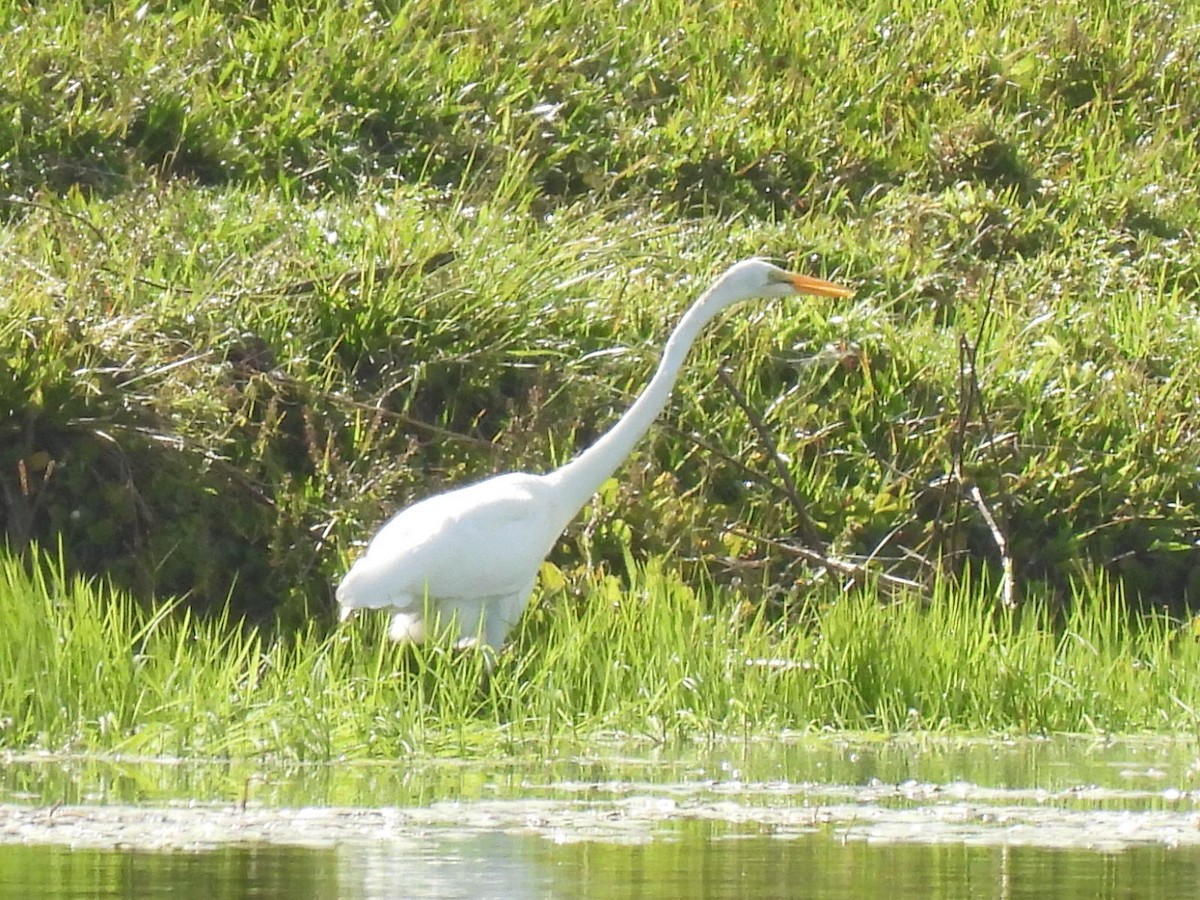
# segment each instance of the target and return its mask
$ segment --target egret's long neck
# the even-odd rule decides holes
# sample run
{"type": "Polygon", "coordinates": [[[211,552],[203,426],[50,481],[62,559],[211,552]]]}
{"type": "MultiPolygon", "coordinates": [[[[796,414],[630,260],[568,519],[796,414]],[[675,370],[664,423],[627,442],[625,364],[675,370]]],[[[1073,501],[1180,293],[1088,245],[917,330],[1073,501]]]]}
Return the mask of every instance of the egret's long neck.
{"type": "Polygon", "coordinates": [[[723,309],[737,298],[727,296],[719,283],[699,298],[685,314],[668,339],[660,362],[652,378],[633,404],[611,429],[568,463],[544,477],[554,485],[556,511],[562,520],[559,528],[564,527],[629,455],[665,406],[690,348],[706,324],[723,309]]]}

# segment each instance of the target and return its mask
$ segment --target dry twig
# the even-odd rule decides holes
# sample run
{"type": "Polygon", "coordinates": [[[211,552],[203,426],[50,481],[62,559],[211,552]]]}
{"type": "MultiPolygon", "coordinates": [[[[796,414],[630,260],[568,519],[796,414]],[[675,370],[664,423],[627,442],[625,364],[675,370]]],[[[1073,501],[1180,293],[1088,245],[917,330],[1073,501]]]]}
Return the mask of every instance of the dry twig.
{"type": "Polygon", "coordinates": [[[752,409],[745,396],[730,377],[724,365],[717,368],[718,377],[746,416],[759,437],[765,451],[772,461],[782,489],[795,511],[799,523],[797,529],[805,544],[818,553],[824,553],[825,545],[815,524],[807,510],[807,505],[801,497],[793,479],[771,434],[770,430],[760,416],[752,409]]]}
{"type": "Polygon", "coordinates": [[[977,363],[979,349],[983,342],[994,308],[994,295],[999,273],[996,264],[985,300],[985,306],[973,344],[965,334],[959,338],[959,413],[952,444],[952,475],[958,490],[960,508],[964,489],[985,521],[997,549],[1001,567],[1001,603],[1009,609],[1016,606],[1015,564],[1011,556],[1005,525],[1003,484],[998,481],[1000,494],[999,515],[995,514],[986,501],[977,483],[966,474],[964,466],[966,435],[972,411],[976,410],[982,427],[986,446],[994,446],[996,439],[979,382],[977,363]]]}
{"type": "Polygon", "coordinates": [[[872,569],[865,565],[841,559],[830,554],[786,465],[768,426],[749,404],[746,398],[722,366],[717,369],[718,376],[754,428],[768,456],[772,459],[779,480],[778,484],[762,476],[757,476],[787,497],[797,516],[802,543],[778,541],[731,528],[729,533],[782,551],[824,569],[832,575],[856,585],[872,582],[886,591],[925,594],[925,588],[917,582],[872,569]]]}

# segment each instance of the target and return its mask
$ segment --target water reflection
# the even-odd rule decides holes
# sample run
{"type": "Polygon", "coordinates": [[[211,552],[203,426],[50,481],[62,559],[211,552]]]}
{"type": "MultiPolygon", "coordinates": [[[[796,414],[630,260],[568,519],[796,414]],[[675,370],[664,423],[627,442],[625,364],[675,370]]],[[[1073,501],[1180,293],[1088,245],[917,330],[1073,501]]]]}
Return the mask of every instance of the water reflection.
{"type": "Polygon", "coordinates": [[[74,851],[59,847],[0,846],[0,896],[48,900],[115,897],[169,897],[185,900],[233,900],[239,898],[386,900],[393,898],[463,898],[467,900],[523,900],[527,898],[653,898],[710,897],[865,898],[993,897],[997,898],[1085,900],[1100,898],[1193,898],[1200,875],[1200,852],[1153,847],[1109,855],[1078,851],[844,842],[824,833],[785,839],[703,823],[691,823],[654,842],[635,845],[588,842],[556,844],[539,837],[502,833],[444,838],[432,834],[418,840],[321,850],[280,847],[236,847],[198,853],[140,853],[116,851],[74,851]]]}
{"type": "Polygon", "coordinates": [[[97,898],[181,898],[185,900],[231,900],[237,898],[334,898],[339,896],[337,852],[281,847],[232,847],[201,853],[152,853],[112,850],[72,850],[63,846],[0,846],[0,897],[36,900],[93,900],[97,898]]]}
{"type": "Polygon", "coordinates": [[[1191,898],[1200,883],[1200,800],[1196,746],[1192,741],[1059,739],[1007,741],[842,736],[789,741],[663,748],[587,747],[551,758],[417,759],[371,764],[271,765],[250,761],[154,761],[8,755],[0,770],[0,876],[0,896],[61,899],[78,897],[348,898],[703,897],[894,898],[921,897],[1191,898]]]}
{"type": "Polygon", "coordinates": [[[764,802],[774,802],[791,787],[813,794],[813,786],[859,786],[917,783],[1075,793],[1078,807],[1101,806],[1110,801],[1121,808],[1170,806],[1189,793],[1200,778],[1196,744],[1191,741],[1074,739],[994,741],[921,738],[878,739],[840,736],[777,742],[668,747],[593,746],[547,758],[455,759],[405,759],[394,763],[268,764],[258,762],[125,760],[7,755],[0,767],[0,801],[34,804],[145,803],[185,798],[203,803],[256,803],[276,807],[331,806],[424,806],[442,800],[468,801],[531,797],[549,799],[600,798],[658,791],[762,796],[764,802]]]}
{"type": "Polygon", "coordinates": [[[547,860],[543,852],[543,840],[496,833],[429,842],[421,846],[400,848],[387,844],[346,847],[339,852],[339,896],[364,900],[388,898],[442,898],[528,900],[550,896],[579,896],[560,892],[555,876],[561,873],[552,860],[547,860]]]}

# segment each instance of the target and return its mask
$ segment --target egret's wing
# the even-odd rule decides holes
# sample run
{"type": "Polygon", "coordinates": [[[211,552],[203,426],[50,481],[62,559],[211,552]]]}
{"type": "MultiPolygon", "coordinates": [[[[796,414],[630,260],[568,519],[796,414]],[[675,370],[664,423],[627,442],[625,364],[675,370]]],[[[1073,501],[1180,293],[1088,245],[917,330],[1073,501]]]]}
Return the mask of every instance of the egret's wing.
{"type": "Polygon", "coordinates": [[[401,610],[416,610],[427,598],[480,600],[519,593],[532,581],[542,560],[557,537],[546,511],[545,485],[535,475],[508,474],[425,500],[403,511],[384,525],[338,588],[338,602],[345,607],[392,607],[401,610]]]}

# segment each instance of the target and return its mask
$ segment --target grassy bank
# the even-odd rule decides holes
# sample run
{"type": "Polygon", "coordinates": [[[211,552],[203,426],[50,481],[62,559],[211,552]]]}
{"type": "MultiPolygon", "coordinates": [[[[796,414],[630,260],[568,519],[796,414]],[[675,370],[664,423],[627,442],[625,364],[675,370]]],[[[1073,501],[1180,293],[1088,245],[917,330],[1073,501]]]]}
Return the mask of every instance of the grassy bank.
{"type": "MultiPolygon", "coordinates": [[[[70,570],[103,574],[148,605],[176,595],[200,617],[158,626],[195,665],[258,658],[248,672],[331,666],[338,709],[406,709],[427,698],[352,687],[354,665],[389,667],[369,634],[325,641],[332,586],[363,538],[397,506],[442,487],[509,468],[545,469],[585,445],[626,407],[653,367],[666,330],[717,269],[742,256],[762,253],[858,287],[842,306],[760,304],[726,316],[697,349],[662,424],[551,554],[559,573],[516,657],[520,697],[488,696],[489,716],[516,720],[527,702],[541,721],[608,725],[611,673],[560,684],[547,661],[573,641],[558,593],[583,598],[618,577],[633,597],[705,584],[714,628],[747,605],[754,625],[706,635],[755,658],[804,659],[854,617],[915,617],[903,627],[937,629],[959,604],[942,578],[1011,563],[1029,597],[1070,608],[1075,585],[1099,570],[1122,590],[1081,594],[1107,616],[1113,596],[1180,610],[1200,588],[1200,442],[1196,441],[1198,158],[1200,20],[1167,4],[1087,5],[768,6],[490,3],[472,5],[311,2],[304,13],[241,3],[18,4],[0,13],[0,276],[0,520],[10,549],[62,545],[70,570]],[[787,549],[802,525],[785,483],[790,480],[829,551],[925,583],[943,601],[922,612],[831,602],[814,626],[788,613],[826,591],[825,575],[787,549]],[[292,644],[218,644],[224,609],[299,635],[292,644]],[[770,435],[769,447],[713,373],[725,366],[770,435]],[[628,555],[654,576],[629,576],[628,555]]],[[[810,701],[809,670],[744,667],[745,696],[772,709],[765,722],[897,726],[911,703],[810,701]],[[774,705],[774,677],[796,711],[774,705]]],[[[922,722],[1083,728],[1085,714],[942,712],[932,700],[922,722]]],[[[881,696],[910,680],[863,657],[845,690],[881,696]]],[[[1032,611],[1013,633],[1053,659],[1062,639],[1036,633],[1032,611]]],[[[1153,727],[1148,714],[1096,715],[1097,727],[1153,727]]],[[[636,696],[659,660],[643,660],[622,686],[636,696]]],[[[441,669],[421,690],[466,689],[441,669]]],[[[718,702],[712,721],[736,726],[718,702]]],[[[1172,728],[1183,707],[1163,701],[1172,728]]]]}
{"type": "Polygon", "coordinates": [[[227,756],[317,760],[433,754],[464,755],[569,751],[605,735],[652,743],[730,735],[758,738],[814,728],[1032,732],[1158,732],[1194,735],[1200,727],[1200,642],[1163,618],[1129,617],[1119,597],[1101,584],[1085,588],[1073,615],[1052,629],[1036,603],[1017,616],[997,612],[989,591],[943,592],[926,609],[912,603],[884,606],[867,593],[794,610],[786,623],[757,614],[739,621],[730,595],[697,590],[662,568],[638,569],[625,585],[614,579],[588,584],[581,594],[545,594],[489,679],[477,654],[456,655],[434,648],[399,650],[376,628],[352,628],[324,638],[313,627],[289,640],[271,639],[209,619],[139,612],[128,599],[66,577],[50,563],[33,571],[7,557],[0,564],[0,588],[16,600],[17,617],[0,634],[0,746],[163,756],[227,756]]]}

